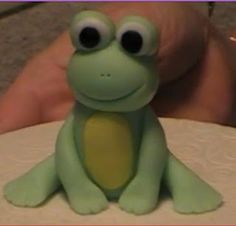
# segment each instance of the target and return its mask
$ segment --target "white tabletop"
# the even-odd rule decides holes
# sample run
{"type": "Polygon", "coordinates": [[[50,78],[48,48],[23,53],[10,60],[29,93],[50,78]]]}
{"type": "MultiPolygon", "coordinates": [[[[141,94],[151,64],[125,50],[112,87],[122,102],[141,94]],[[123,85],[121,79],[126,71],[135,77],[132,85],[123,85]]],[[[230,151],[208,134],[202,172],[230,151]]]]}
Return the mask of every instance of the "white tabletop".
{"type": "Polygon", "coordinates": [[[164,119],[160,119],[166,133],[168,145],[172,152],[201,177],[218,190],[224,196],[224,205],[215,211],[203,214],[195,215],[182,215],[173,211],[171,199],[162,201],[155,211],[149,214],[141,216],[136,216],[126,213],[119,209],[116,204],[110,204],[109,209],[97,215],[81,216],[73,212],[61,194],[57,194],[42,206],[37,208],[23,208],[15,207],[3,199],[2,187],[10,180],[25,172],[45,157],[54,152],[54,144],[57,133],[61,125],[61,122],[51,123],[24,129],[13,132],[0,136],[0,224],[89,224],[108,224],[112,225],[117,224],[183,224],[236,224],[236,129],[234,128],[220,126],[215,124],[195,122],[186,120],[164,119]]]}

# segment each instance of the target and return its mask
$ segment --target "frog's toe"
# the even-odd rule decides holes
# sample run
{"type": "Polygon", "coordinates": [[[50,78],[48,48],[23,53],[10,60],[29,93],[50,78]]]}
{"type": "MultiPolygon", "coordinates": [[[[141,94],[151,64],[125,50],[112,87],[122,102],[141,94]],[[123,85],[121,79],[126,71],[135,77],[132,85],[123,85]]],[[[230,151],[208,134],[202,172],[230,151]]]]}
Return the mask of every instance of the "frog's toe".
{"type": "Polygon", "coordinates": [[[195,213],[201,213],[214,210],[218,208],[222,203],[222,197],[217,191],[204,181],[191,170],[182,163],[172,155],[170,155],[167,167],[166,168],[164,179],[171,194],[173,198],[175,210],[179,212],[188,214],[195,213]]]}
{"type": "Polygon", "coordinates": [[[91,214],[95,214],[100,212],[108,208],[108,202],[106,198],[102,193],[97,193],[99,194],[82,195],[78,195],[74,197],[76,198],[70,198],[70,203],[71,207],[76,213],[84,215],[91,214]]]}
{"type": "Polygon", "coordinates": [[[107,209],[108,205],[107,203],[103,202],[96,203],[92,202],[93,203],[89,202],[85,202],[87,203],[82,203],[79,205],[73,206],[74,211],[82,215],[95,214],[99,213],[106,209],[107,209]]]}
{"type": "Polygon", "coordinates": [[[137,196],[133,195],[128,197],[124,196],[120,198],[119,203],[120,208],[127,212],[132,213],[136,215],[140,215],[149,213],[155,209],[157,202],[155,198],[154,199],[150,199],[150,197],[143,195],[139,195],[137,196]]]}
{"type": "Polygon", "coordinates": [[[107,207],[108,205],[104,203],[81,203],[79,204],[71,204],[72,209],[77,213],[82,215],[95,214],[96,214],[103,211],[103,210],[107,209],[107,207]]]}
{"type": "Polygon", "coordinates": [[[186,193],[175,197],[174,200],[174,209],[178,212],[185,214],[197,213],[201,213],[211,211],[217,209],[222,203],[222,196],[218,193],[214,191],[210,191],[212,192],[207,194],[206,193],[198,194],[191,193],[187,194],[186,193]]]}
{"type": "Polygon", "coordinates": [[[119,206],[120,206],[121,209],[129,213],[131,213],[137,215],[141,215],[146,214],[151,212],[155,209],[155,205],[153,206],[141,203],[135,204],[135,205],[130,203],[126,203],[126,204],[121,202],[119,206]]]}
{"type": "Polygon", "coordinates": [[[40,191],[36,186],[32,186],[32,184],[27,181],[19,179],[18,179],[7,184],[4,188],[4,195],[7,200],[11,203],[17,206],[26,207],[34,207],[39,205],[43,202],[44,202],[47,197],[47,196],[40,191]]]}

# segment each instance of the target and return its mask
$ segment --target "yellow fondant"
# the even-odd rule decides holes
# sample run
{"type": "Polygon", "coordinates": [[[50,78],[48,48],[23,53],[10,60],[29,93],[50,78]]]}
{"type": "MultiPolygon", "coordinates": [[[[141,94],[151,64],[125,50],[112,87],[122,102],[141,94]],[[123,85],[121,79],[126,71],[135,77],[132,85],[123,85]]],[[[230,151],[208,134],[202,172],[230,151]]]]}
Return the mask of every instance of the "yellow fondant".
{"type": "Polygon", "coordinates": [[[85,127],[84,136],[85,163],[88,170],[90,174],[97,183],[101,186],[106,189],[115,189],[120,187],[125,184],[130,177],[132,173],[133,165],[133,139],[131,129],[129,124],[127,120],[123,117],[118,114],[114,113],[97,112],[90,117],[86,123],[85,127]]]}

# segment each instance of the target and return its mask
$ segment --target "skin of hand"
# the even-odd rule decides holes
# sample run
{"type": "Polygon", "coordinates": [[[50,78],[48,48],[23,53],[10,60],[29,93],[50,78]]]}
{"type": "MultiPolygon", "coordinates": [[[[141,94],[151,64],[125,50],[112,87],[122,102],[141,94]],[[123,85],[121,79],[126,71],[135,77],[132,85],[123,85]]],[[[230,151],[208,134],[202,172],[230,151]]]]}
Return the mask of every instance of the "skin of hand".
{"type": "MultiPolygon", "coordinates": [[[[225,124],[234,125],[233,113],[235,106],[235,77],[236,65],[233,64],[235,44],[226,38],[210,24],[208,19],[193,8],[187,3],[108,3],[99,10],[109,15],[115,23],[121,18],[126,15],[137,15],[144,16],[156,24],[161,33],[160,42],[160,48],[156,58],[161,77],[161,87],[153,101],[152,104],[158,116],[162,116],[193,119],[195,120],[215,122],[225,124]]],[[[0,100],[0,133],[1,133],[41,123],[64,119],[72,107],[74,100],[72,93],[69,88],[66,81],[66,70],[70,57],[74,50],[69,40],[69,34],[65,32],[45,50],[40,53],[29,61],[16,80],[0,100]]]]}

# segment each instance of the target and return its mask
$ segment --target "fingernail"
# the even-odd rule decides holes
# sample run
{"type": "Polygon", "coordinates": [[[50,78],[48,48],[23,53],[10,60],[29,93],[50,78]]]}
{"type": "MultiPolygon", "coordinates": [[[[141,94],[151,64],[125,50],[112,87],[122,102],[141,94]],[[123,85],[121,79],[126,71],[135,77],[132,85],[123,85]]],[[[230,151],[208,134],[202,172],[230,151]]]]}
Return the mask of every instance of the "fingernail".
{"type": "Polygon", "coordinates": [[[236,37],[230,36],[229,39],[234,42],[236,42],[236,37]]]}

